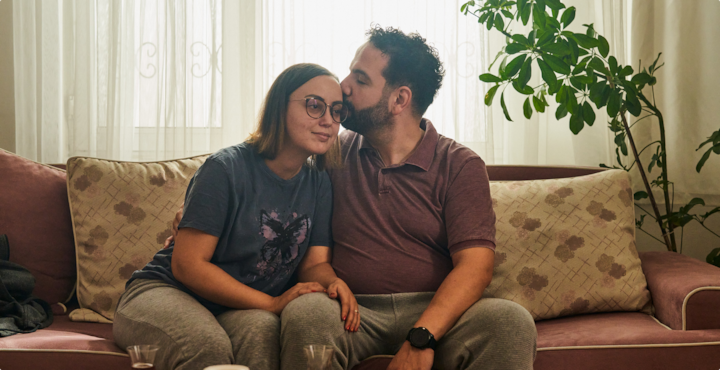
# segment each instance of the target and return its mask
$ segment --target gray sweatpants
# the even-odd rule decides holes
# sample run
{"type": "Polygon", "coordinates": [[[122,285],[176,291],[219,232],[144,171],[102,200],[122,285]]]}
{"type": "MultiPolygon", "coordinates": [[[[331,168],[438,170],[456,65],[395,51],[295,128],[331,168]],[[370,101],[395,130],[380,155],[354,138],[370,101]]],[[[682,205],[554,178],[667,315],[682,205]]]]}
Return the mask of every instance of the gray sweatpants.
{"type": "Polygon", "coordinates": [[[113,333],[116,343],[122,348],[136,344],[157,344],[160,348],[154,364],[158,370],[180,369],[187,370],[201,370],[207,366],[221,364],[243,364],[254,370],[279,370],[279,344],[280,320],[278,316],[268,311],[260,310],[232,310],[215,316],[191,296],[171,285],[158,280],[137,280],[131,284],[121,298],[116,311],[113,327],[113,333]]]}
{"type": "MultiPolygon", "coordinates": [[[[360,331],[351,333],[344,330],[338,301],[330,299],[325,294],[313,293],[299,297],[286,306],[281,316],[281,364],[283,370],[304,369],[303,345],[323,344],[335,347],[334,369],[350,369],[362,360],[373,355],[393,355],[400,349],[409,331],[430,303],[435,293],[412,293],[377,295],[356,295],[361,317],[360,331]]],[[[507,300],[487,298],[477,302],[466,311],[451,330],[438,342],[433,369],[451,369],[518,370],[532,369],[536,348],[536,328],[531,316],[522,306],[507,300]]]]}

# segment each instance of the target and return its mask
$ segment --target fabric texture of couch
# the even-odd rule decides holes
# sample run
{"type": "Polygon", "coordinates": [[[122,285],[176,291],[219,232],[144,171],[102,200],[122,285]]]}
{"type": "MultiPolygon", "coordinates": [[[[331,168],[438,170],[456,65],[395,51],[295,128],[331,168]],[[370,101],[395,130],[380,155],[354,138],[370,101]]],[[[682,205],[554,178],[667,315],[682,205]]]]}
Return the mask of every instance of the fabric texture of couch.
{"type": "MultiPolygon", "coordinates": [[[[720,269],[688,257],[667,252],[639,253],[641,268],[654,308],[654,316],[641,312],[606,312],[594,313],[562,312],[569,316],[535,321],[538,332],[538,351],[534,367],[540,369],[720,369],[720,269]]],[[[111,324],[71,321],[66,312],[79,307],[73,288],[76,283],[76,254],[68,198],[66,173],[62,170],[30,161],[0,149],[0,234],[8,234],[11,248],[11,260],[28,268],[37,278],[36,294],[53,305],[55,320],[51,326],[33,333],[16,335],[0,339],[0,369],[128,369],[129,357],[113,343],[111,324]]],[[[516,181],[569,178],[595,174],[604,170],[597,168],[505,166],[487,166],[491,181],[516,181]]],[[[364,360],[356,369],[384,369],[391,360],[387,355],[364,360]]],[[[563,233],[551,248],[560,250],[555,258],[568,260],[568,249],[577,254],[579,248],[569,249],[561,246],[580,245],[563,243],[563,233]]],[[[568,203],[579,207],[580,203],[567,196],[567,191],[561,190],[557,195],[568,203]]],[[[119,263],[114,266],[119,274],[124,265],[119,263]]],[[[603,273],[605,260],[596,268],[603,273]]],[[[551,195],[549,203],[560,204],[551,195]]],[[[144,201],[131,198],[139,206],[144,201]]],[[[634,251],[634,245],[624,253],[634,251]]],[[[636,303],[632,309],[639,309],[636,303]]]]}

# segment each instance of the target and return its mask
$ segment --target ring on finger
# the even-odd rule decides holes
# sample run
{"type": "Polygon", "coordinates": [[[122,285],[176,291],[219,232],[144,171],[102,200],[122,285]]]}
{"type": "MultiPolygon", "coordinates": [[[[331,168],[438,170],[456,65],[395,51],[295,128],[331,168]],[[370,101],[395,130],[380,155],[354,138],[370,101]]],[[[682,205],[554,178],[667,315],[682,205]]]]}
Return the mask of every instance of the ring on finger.
{"type": "Polygon", "coordinates": [[[354,310],[355,313],[358,313],[358,310],[354,310]]]}

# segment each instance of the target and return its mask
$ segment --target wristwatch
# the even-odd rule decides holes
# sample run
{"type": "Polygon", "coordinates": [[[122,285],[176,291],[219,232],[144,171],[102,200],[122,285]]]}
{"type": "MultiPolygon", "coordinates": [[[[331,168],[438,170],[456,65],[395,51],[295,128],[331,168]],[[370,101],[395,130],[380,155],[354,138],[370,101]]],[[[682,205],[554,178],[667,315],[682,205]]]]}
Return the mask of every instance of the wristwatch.
{"type": "Polygon", "coordinates": [[[435,350],[437,342],[432,334],[424,327],[417,327],[411,329],[408,334],[406,340],[409,341],[412,346],[420,349],[424,349],[429,348],[435,350]]]}

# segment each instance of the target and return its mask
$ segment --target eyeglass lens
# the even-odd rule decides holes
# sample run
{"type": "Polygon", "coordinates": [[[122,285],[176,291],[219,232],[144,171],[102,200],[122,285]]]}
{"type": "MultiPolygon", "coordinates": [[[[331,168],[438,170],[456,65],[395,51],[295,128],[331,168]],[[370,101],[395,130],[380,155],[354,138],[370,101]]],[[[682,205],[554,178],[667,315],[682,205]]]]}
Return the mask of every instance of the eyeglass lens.
{"type": "MultiPolygon", "coordinates": [[[[308,114],[313,118],[321,118],[324,114],[327,108],[327,104],[323,101],[318,99],[310,98],[306,100],[306,109],[308,114]]],[[[341,123],[347,118],[348,114],[348,109],[341,103],[335,103],[330,107],[330,111],[332,119],[337,123],[341,123]]]]}

